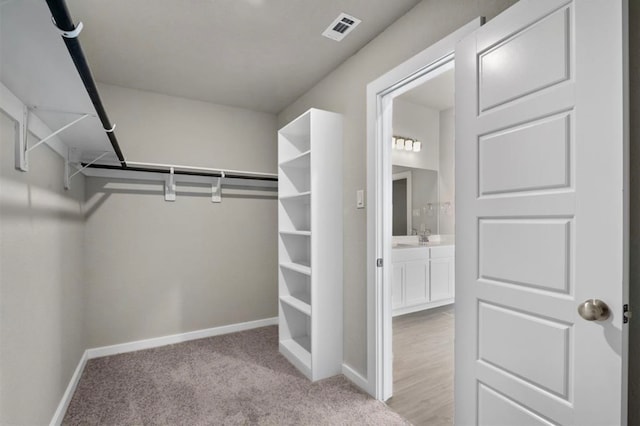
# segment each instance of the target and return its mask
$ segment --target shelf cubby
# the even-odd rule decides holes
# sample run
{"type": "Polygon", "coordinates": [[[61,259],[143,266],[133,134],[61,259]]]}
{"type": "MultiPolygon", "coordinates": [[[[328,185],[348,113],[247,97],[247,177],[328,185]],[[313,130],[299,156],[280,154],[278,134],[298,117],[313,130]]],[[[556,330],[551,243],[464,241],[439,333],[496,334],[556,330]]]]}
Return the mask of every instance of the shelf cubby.
{"type": "Polygon", "coordinates": [[[308,169],[300,168],[291,168],[280,166],[279,183],[279,188],[282,188],[283,193],[290,194],[309,192],[311,185],[310,176],[308,169]]]}
{"type": "Polygon", "coordinates": [[[311,305],[311,279],[310,274],[303,273],[298,270],[282,267],[281,266],[279,279],[280,287],[279,292],[281,297],[286,296],[294,297],[295,298],[306,304],[311,305]]]}
{"type": "Polygon", "coordinates": [[[307,266],[311,266],[311,240],[310,236],[303,235],[281,234],[279,238],[280,242],[279,257],[279,261],[282,263],[292,263],[307,266]]]}
{"type": "Polygon", "coordinates": [[[311,150],[311,134],[310,129],[311,119],[310,115],[303,115],[293,121],[279,131],[278,137],[279,137],[278,147],[279,163],[281,164],[293,159],[311,150]]]}
{"type": "Polygon", "coordinates": [[[279,230],[282,232],[310,232],[311,228],[311,217],[309,204],[303,203],[298,200],[286,198],[282,199],[281,197],[279,205],[279,230]]]}

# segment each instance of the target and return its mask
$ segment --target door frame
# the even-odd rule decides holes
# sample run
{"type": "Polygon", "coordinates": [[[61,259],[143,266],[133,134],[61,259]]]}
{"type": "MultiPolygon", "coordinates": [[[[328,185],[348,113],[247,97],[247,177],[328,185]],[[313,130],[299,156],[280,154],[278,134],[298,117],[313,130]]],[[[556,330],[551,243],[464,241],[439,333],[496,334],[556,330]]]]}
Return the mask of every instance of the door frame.
{"type": "Polygon", "coordinates": [[[412,201],[412,179],[411,172],[407,171],[407,172],[394,173],[392,177],[393,181],[398,180],[406,179],[406,192],[405,196],[406,204],[406,216],[407,230],[406,228],[407,235],[411,235],[412,229],[412,210],[413,206],[412,201]]]}
{"type": "Polygon", "coordinates": [[[367,190],[370,207],[367,212],[367,392],[376,398],[384,401],[391,397],[393,376],[392,366],[391,299],[391,279],[392,213],[391,206],[392,168],[392,148],[390,142],[392,135],[392,102],[394,98],[412,89],[441,72],[453,67],[455,48],[457,42],[479,28],[484,21],[483,17],[478,17],[467,24],[381,76],[367,85],[367,190]],[[383,267],[378,267],[378,259],[382,259],[383,267]]]}

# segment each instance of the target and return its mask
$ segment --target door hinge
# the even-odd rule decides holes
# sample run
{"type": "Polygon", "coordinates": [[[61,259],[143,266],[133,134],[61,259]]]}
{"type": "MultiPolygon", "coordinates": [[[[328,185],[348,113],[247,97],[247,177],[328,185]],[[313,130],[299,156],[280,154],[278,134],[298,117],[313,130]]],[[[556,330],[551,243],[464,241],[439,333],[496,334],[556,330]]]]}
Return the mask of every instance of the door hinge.
{"type": "Polygon", "coordinates": [[[377,267],[383,267],[383,260],[382,258],[378,258],[376,262],[377,267]]]}
{"type": "Polygon", "coordinates": [[[623,323],[627,324],[632,316],[631,310],[630,312],[629,307],[629,305],[628,304],[624,304],[623,307],[623,323]]]}

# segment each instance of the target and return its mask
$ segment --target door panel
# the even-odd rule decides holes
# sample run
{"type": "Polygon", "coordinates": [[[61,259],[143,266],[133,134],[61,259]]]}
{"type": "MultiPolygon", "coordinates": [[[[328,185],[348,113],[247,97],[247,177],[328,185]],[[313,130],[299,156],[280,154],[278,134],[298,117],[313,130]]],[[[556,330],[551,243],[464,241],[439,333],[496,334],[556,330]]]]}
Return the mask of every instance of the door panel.
{"type": "Polygon", "coordinates": [[[540,317],[480,301],[478,312],[478,358],[483,364],[487,364],[508,376],[514,376],[536,388],[541,388],[555,394],[564,400],[569,400],[570,366],[569,354],[571,337],[571,327],[565,323],[540,317]]]}
{"type": "Polygon", "coordinates": [[[418,304],[429,302],[429,267],[428,258],[423,261],[413,262],[407,262],[405,265],[405,306],[412,306],[418,304]]]}
{"type": "Polygon", "coordinates": [[[562,293],[569,293],[571,276],[570,271],[571,255],[570,244],[572,219],[479,219],[479,278],[522,286],[534,287],[562,293]]]}
{"type": "Polygon", "coordinates": [[[456,240],[464,242],[456,245],[456,425],[574,424],[579,425],[614,425],[626,423],[627,325],[622,322],[622,306],[627,300],[628,213],[626,69],[626,0],[522,0],[457,45],[456,55],[456,240]],[[577,313],[578,304],[593,297],[606,301],[613,315],[601,322],[588,322],[577,313]]]}
{"type": "Polygon", "coordinates": [[[480,111],[484,112],[492,108],[553,85],[568,79],[570,70],[570,8],[563,8],[520,30],[494,47],[485,50],[478,55],[479,65],[479,95],[480,111]],[[544,63],[539,62],[544,57],[544,63]]]}
{"type": "Polygon", "coordinates": [[[395,309],[404,305],[404,297],[403,293],[404,283],[404,264],[393,264],[392,267],[393,268],[392,275],[392,308],[395,309]]]}
{"type": "Polygon", "coordinates": [[[556,188],[566,188],[570,184],[571,132],[571,113],[563,112],[561,114],[479,137],[479,168],[480,196],[556,188]]]}
{"type": "Polygon", "coordinates": [[[452,270],[451,266],[453,259],[449,258],[445,258],[441,259],[432,259],[430,263],[430,301],[436,301],[453,297],[453,290],[452,288],[453,282],[452,270]]]}
{"type": "Polygon", "coordinates": [[[479,423],[484,425],[503,426],[515,425],[522,426],[553,426],[554,424],[549,422],[506,396],[499,393],[483,384],[479,384],[479,423]]]}

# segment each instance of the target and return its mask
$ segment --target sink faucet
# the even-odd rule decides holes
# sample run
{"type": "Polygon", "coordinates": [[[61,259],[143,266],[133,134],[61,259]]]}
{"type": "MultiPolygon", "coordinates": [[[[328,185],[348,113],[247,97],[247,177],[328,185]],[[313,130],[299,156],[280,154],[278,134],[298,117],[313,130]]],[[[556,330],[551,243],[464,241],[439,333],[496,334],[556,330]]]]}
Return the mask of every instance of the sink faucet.
{"type": "Polygon", "coordinates": [[[425,231],[420,234],[419,235],[419,243],[422,244],[427,244],[429,241],[429,235],[431,235],[431,230],[427,228],[425,231]]]}

